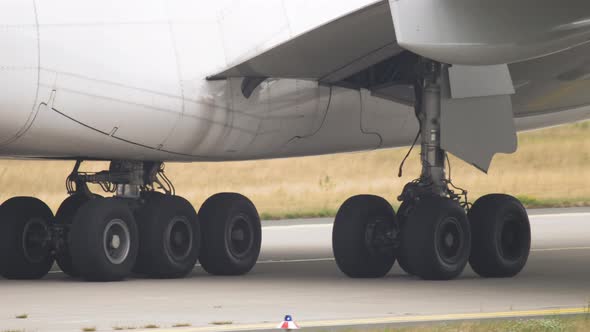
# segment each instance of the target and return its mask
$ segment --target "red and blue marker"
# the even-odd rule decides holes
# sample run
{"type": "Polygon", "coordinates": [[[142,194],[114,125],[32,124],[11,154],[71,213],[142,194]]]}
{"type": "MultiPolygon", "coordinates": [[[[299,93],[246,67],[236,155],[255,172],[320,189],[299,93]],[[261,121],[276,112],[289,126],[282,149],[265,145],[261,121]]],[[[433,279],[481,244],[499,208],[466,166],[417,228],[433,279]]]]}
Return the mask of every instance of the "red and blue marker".
{"type": "Polygon", "coordinates": [[[300,329],[300,328],[293,320],[292,316],[290,315],[286,315],[283,322],[277,326],[277,329],[288,330],[295,330],[300,329]]]}

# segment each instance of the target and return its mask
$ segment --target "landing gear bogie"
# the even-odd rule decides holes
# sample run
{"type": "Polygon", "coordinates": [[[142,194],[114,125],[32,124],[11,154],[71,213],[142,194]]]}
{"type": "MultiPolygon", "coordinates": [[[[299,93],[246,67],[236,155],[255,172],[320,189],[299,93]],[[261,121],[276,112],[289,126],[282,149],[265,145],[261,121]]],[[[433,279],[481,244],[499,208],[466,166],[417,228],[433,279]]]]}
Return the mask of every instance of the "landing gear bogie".
{"type": "Polygon", "coordinates": [[[68,240],[66,245],[57,246],[56,254],[65,273],[94,281],[115,281],[127,278],[132,272],[152,278],[180,278],[190,274],[199,258],[204,269],[212,274],[225,275],[240,275],[249,272],[257,261],[261,244],[261,228],[259,215],[251,201],[239,194],[218,194],[207,200],[198,214],[187,200],[175,195],[174,186],[164,173],[163,163],[154,162],[122,161],[112,162],[108,170],[95,173],[78,172],[82,161],[78,161],[68,179],[67,187],[71,197],[63,203],[56,226],[68,240]],[[116,196],[107,199],[96,198],[90,192],[87,183],[99,184],[102,189],[116,196]]]}
{"type": "MultiPolygon", "coordinates": [[[[414,84],[415,97],[415,112],[420,129],[413,146],[420,141],[420,160],[422,168],[419,178],[407,184],[398,199],[402,202],[391,235],[387,236],[394,249],[390,255],[381,259],[382,271],[386,271],[392,261],[397,259],[402,270],[411,275],[430,280],[450,280],[460,276],[468,262],[476,273],[484,277],[509,277],[518,274],[525,265],[530,249],[530,226],[525,209],[515,198],[504,195],[491,195],[481,198],[471,208],[466,191],[452,184],[448,154],[442,147],[442,116],[443,72],[447,66],[426,59],[418,69],[414,84]]],[[[371,198],[372,204],[366,197],[361,199],[357,197],[346,202],[339,212],[334,226],[333,241],[334,252],[339,268],[350,277],[371,276],[380,276],[387,272],[376,273],[370,263],[374,257],[368,255],[368,246],[361,240],[367,229],[365,219],[379,211],[378,198],[371,198]],[[364,201],[357,204],[350,203],[364,201]]],[[[400,176],[409,152],[400,167],[400,176]]]]}

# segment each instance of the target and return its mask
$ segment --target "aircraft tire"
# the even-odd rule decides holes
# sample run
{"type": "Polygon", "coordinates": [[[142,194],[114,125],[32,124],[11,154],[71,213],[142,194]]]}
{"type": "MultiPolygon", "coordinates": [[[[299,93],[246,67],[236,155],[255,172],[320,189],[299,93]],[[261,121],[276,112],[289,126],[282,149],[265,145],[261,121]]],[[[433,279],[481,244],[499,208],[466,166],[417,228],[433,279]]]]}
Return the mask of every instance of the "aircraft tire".
{"type": "MultiPolygon", "coordinates": [[[[409,211],[412,208],[409,202],[403,202],[400,206],[397,213],[399,236],[403,236],[407,218],[409,211]]],[[[409,275],[415,275],[411,270],[409,265],[408,260],[404,252],[398,247],[395,254],[398,264],[402,270],[409,275]]]]}
{"type": "Polygon", "coordinates": [[[191,204],[182,197],[165,195],[157,192],[149,192],[144,195],[145,203],[136,213],[140,237],[140,245],[134,272],[141,273],[151,278],[169,279],[186,277],[194,268],[199,255],[201,238],[200,229],[197,213],[191,204]]]}
{"type": "Polygon", "coordinates": [[[99,198],[88,201],[77,211],[70,231],[69,242],[73,265],[83,279],[90,281],[117,281],[122,280],[129,276],[135,263],[139,245],[139,237],[135,219],[126,203],[118,198],[99,198]]]}
{"type": "Polygon", "coordinates": [[[239,194],[231,193],[219,193],[207,199],[199,211],[199,216],[201,224],[202,244],[199,260],[203,268],[209,273],[215,275],[242,275],[248,273],[255,265],[260,252],[262,235],[259,215],[253,203],[247,198],[239,194]]]}
{"type": "Polygon", "coordinates": [[[348,199],[340,208],[335,219],[332,237],[332,246],[335,259],[340,270],[350,278],[379,278],[385,276],[391,269],[396,260],[393,250],[385,250],[373,246],[368,240],[373,239],[376,232],[378,228],[370,225],[380,224],[379,232],[383,233],[383,227],[390,229],[394,227],[396,222],[396,215],[390,204],[381,197],[369,195],[359,195],[348,199]]]}
{"type": "Polygon", "coordinates": [[[49,226],[53,218],[53,213],[47,205],[38,199],[30,197],[16,197],[8,200],[0,206],[0,275],[8,279],[22,280],[39,279],[45,276],[52,267],[54,260],[50,251],[49,226]]]}
{"type": "Polygon", "coordinates": [[[519,200],[511,196],[500,194],[491,194],[483,197],[476,201],[468,214],[473,235],[471,256],[469,261],[472,268],[478,275],[488,278],[506,278],[515,276],[522,271],[529,257],[531,242],[531,232],[529,219],[525,209],[519,200]]]}
{"type": "Polygon", "coordinates": [[[417,276],[426,280],[449,280],[458,277],[463,271],[468,262],[471,244],[470,226],[464,209],[455,202],[449,199],[436,196],[422,197],[408,216],[401,240],[400,249],[407,258],[408,268],[417,276]]]}
{"type": "MultiPolygon", "coordinates": [[[[71,226],[75,215],[78,210],[91,199],[89,196],[82,194],[75,194],[66,198],[59,207],[53,222],[58,225],[66,225],[71,226]]],[[[55,256],[55,260],[57,264],[64,273],[72,278],[76,278],[80,276],[73,266],[68,242],[69,232],[66,233],[65,246],[62,251],[55,256]]],[[[99,198],[102,196],[94,195],[95,197],[99,198]]]]}

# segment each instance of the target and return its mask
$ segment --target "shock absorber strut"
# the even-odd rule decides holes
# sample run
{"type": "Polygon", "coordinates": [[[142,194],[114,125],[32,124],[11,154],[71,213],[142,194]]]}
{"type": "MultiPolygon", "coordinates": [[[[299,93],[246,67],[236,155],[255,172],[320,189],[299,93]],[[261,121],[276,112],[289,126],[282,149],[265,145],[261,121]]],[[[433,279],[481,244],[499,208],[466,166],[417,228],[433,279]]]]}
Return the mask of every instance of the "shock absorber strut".
{"type": "Polygon", "coordinates": [[[448,183],[446,179],[445,164],[446,153],[441,147],[441,64],[432,61],[424,62],[421,81],[416,88],[422,90],[417,94],[416,111],[416,115],[420,124],[420,134],[421,160],[422,168],[420,178],[406,185],[402,193],[398,199],[401,201],[412,201],[422,196],[429,195],[448,197],[450,193],[448,187],[448,183]]]}
{"type": "Polygon", "coordinates": [[[420,113],[421,131],[421,159],[422,167],[421,180],[426,184],[430,183],[432,192],[443,197],[447,194],[447,190],[445,168],[445,152],[441,147],[440,134],[441,104],[440,65],[435,63],[429,63],[430,75],[426,79],[424,83],[422,106],[420,113]]]}

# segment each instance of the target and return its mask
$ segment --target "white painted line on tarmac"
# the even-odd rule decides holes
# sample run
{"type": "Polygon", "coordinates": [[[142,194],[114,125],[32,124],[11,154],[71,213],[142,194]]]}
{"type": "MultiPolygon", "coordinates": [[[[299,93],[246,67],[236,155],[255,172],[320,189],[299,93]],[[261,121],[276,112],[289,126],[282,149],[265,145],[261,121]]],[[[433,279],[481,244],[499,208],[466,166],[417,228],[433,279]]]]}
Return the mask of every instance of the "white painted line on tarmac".
{"type": "MultiPolygon", "coordinates": [[[[265,230],[280,230],[291,229],[314,228],[330,228],[334,225],[330,223],[321,223],[319,224],[314,224],[292,225],[285,225],[265,226],[261,227],[265,230]]],[[[590,218],[590,212],[580,212],[578,213],[569,213],[547,214],[531,215],[528,217],[532,220],[538,219],[557,218],[565,218],[586,217],[590,218]]],[[[555,220],[556,223],[561,222],[560,220],[555,220]]]]}
{"type": "Polygon", "coordinates": [[[566,213],[550,214],[530,215],[529,218],[533,219],[538,218],[542,218],[569,217],[590,217],[590,213],[586,212],[581,212],[577,213],[566,213]]]}
{"type": "MultiPolygon", "coordinates": [[[[310,259],[297,259],[275,260],[266,260],[257,262],[257,264],[271,264],[292,263],[299,263],[322,262],[330,262],[336,260],[333,258],[312,258],[310,259]]],[[[531,252],[550,252],[569,251],[573,251],[590,250],[590,247],[565,247],[563,248],[551,248],[531,249],[531,252]]],[[[55,274],[62,273],[62,271],[50,271],[49,274],[55,274]]],[[[199,263],[196,267],[200,267],[199,263]]]]}
{"type": "Polygon", "coordinates": [[[261,228],[264,230],[281,230],[290,229],[311,228],[332,228],[333,226],[332,224],[328,224],[322,223],[324,224],[314,224],[294,225],[274,226],[265,226],[261,228]]]}
{"type": "Polygon", "coordinates": [[[562,248],[545,248],[535,249],[531,249],[531,252],[547,252],[566,251],[586,250],[590,250],[590,247],[566,247],[562,248]]]}
{"type": "Polygon", "coordinates": [[[270,260],[257,262],[257,264],[265,264],[284,263],[293,263],[314,262],[320,262],[333,261],[336,259],[332,258],[316,258],[312,259],[302,259],[282,260],[270,260]]]}

